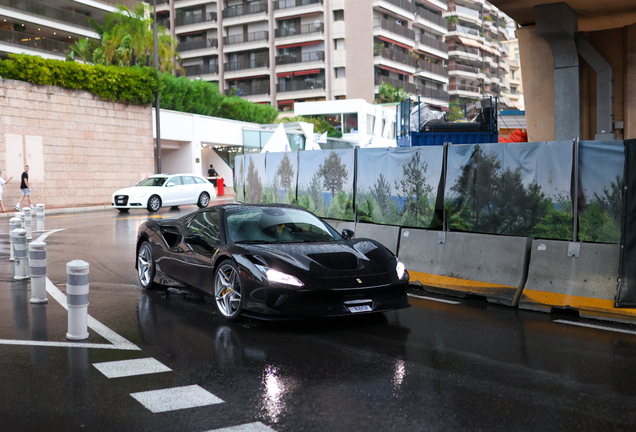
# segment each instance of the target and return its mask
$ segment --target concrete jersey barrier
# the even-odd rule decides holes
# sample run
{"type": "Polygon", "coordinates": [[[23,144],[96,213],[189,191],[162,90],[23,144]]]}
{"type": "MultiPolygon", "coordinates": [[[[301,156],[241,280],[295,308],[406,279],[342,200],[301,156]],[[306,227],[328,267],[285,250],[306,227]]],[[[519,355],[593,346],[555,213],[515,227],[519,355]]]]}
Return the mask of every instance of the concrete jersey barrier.
{"type": "Polygon", "coordinates": [[[579,257],[568,256],[569,242],[550,240],[533,240],[527,281],[519,302],[519,308],[547,312],[555,308],[569,308],[577,310],[583,317],[636,324],[636,309],[615,308],[614,301],[617,290],[617,282],[619,271],[620,244],[610,244],[580,243],[579,257]]]}
{"type": "Polygon", "coordinates": [[[392,252],[397,255],[398,242],[400,227],[396,226],[383,225],[379,225],[367,223],[362,223],[358,222],[356,226],[355,231],[355,238],[369,238],[377,241],[382,244],[392,252]]]}
{"type": "Polygon", "coordinates": [[[526,280],[531,239],[524,237],[512,237],[456,232],[444,232],[402,228],[400,237],[399,258],[405,265],[411,276],[411,281],[419,281],[425,290],[462,297],[472,294],[486,297],[489,302],[512,306],[516,306],[526,280]]]}

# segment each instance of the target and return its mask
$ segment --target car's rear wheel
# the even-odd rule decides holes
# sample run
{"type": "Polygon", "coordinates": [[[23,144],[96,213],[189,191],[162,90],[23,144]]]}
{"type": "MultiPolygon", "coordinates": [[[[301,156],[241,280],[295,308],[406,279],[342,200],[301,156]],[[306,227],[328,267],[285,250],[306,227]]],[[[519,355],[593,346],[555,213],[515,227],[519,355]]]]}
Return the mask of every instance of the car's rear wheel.
{"type": "Polygon", "coordinates": [[[154,195],[149,198],[147,206],[147,210],[150,212],[156,212],[161,208],[162,202],[160,197],[156,195],[154,195]]]}
{"type": "Polygon", "coordinates": [[[214,285],[214,290],[215,302],[217,309],[224,319],[230,321],[235,321],[239,319],[242,311],[242,293],[238,270],[237,266],[232,261],[226,260],[221,263],[215,272],[214,285]]]}
{"type": "Polygon", "coordinates": [[[129,209],[125,208],[120,208],[118,209],[120,213],[128,213],[129,211],[129,209]]]}
{"type": "Polygon", "coordinates": [[[145,241],[142,244],[139,249],[137,260],[137,265],[138,275],[140,283],[144,289],[151,289],[156,288],[156,284],[153,282],[156,270],[154,258],[152,252],[152,248],[149,242],[145,241]]]}
{"type": "Polygon", "coordinates": [[[204,192],[200,194],[197,204],[199,208],[204,208],[208,206],[210,202],[210,197],[208,193],[206,192],[204,192]]]}

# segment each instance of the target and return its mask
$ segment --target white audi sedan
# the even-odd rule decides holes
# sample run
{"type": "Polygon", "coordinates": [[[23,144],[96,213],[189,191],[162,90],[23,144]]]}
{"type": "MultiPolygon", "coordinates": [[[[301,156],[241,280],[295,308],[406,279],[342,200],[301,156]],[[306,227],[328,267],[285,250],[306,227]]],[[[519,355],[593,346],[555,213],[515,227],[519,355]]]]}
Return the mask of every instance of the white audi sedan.
{"type": "Polygon", "coordinates": [[[216,191],[214,185],[201,176],[192,174],[176,174],[172,175],[158,174],[149,177],[140,182],[136,186],[118,190],[112,196],[111,204],[121,212],[127,212],[131,209],[138,208],[145,208],[150,212],[156,212],[162,207],[177,207],[181,205],[197,205],[201,208],[207,207],[212,200],[216,199],[216,191]]]}

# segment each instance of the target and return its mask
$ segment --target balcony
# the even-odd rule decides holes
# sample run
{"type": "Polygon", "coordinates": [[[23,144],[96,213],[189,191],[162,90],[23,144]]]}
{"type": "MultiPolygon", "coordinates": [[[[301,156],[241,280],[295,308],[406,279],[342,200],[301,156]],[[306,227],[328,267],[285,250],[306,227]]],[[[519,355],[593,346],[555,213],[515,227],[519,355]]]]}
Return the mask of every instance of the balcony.
{"type": "Polygon", "coordinates": [[[373,22],[374,30],[385,30],[391,33],[396,34],[410,40],[410,41],[414,41],[415,35],[414,31],[404,26],[397,24],[393,21],[387,19],[381,18],[374,18],[373,22]]]}
{"type": "Polygon", "coordinates": [[[268,80],[264,82],[257,82],[250,85],[244,85],[234,86],[231,88],[225,90],[225,96],[243,96],[266,95],[270,95],[270,84],[268,80]]]}
{"type": "Polygon", "coordinates": [[[217,22],[217,15],[214,11],[210,13],[184,16],[185,15],[177,15],[175,22],[175,26],[184,26],[202,23],[209,22],[217,22]]]}
{"type": "Polygon", "coordinates": [[[386,77],[387,76],[376,75],[375,80],[375,85],[378,86],[382,84],[382,83],[386,83],[390,85],[394,88],[397,89],[401,87],[405,91],[411,94],[417,94],[417,87],[415,84],[408,82],[403,82],[402,80],[386,77]]]}
{"type": "Polygon", "coordinates": [[[275,3],[275,10],[278,10],[310,5],[317,4],[323,4],[323,0],[280,0],[275,3]]]}
{"type": "Polygon", "coordinates": [[[267,2],[260,2],[251,4],[246,7],[239,5],[231,6],[223,10],[222,14],[223,18],[231,18],[244,16],[257,13],[268,12],[267,2]]]}
{"type": "Polygon", "coordinates": [[[448,69],[442,65],[433,63],[429,61],[421,60],[417,62],[417,73],[421,73],[440,76],[444,78],[443,82],[446,82],[448,75],[448,69]]]}
{"type": "Polygon", "coordinates": [[[5,42],[33,49],[45,51],[56,54],[64,58],[69,49],[70,44],[47,38],[43,38],[40,36],[32,35],[21,32],[16,32],[4,29],[0,29],[0,42],[5,42]]]}
{"type": "Polygon", "coordinates": [[[440,15],[435,14],[428,10],[416,4],[415,17],[415,23],[424,23],[428,30],[443,35],[447,34],[447,29],[448,25],[447,20],[440,15]],[[439,28],[432,27],[434,26],[439,27],[439,28]]]}
{"type": "Polygon", "coordinates": [[[479,87],[463,85],[453,84],[449,84],[448,89],[450,94],[459,94],[470,97],[481,97],[481,88],[479,87]]]}
{"type": "Polygon", "coordinates": [[[85,15],[50,6],[28,0],[0,0],[0,10],[5,8],[19,12],[35,15],[63,23],[92,30],[88,17],[85,15]]]}
{"type": "Polygon", "coordinates": [[[315,79],[313,80],[292,80],[277,84],[277,92],[301,92],[313,90],[325,90],[325,83],[324,79],[315,79]]]}
{"type": "Polygon", "coordinates": [[[481,73],[483,76],[483,72],[480,68],[465,65],[461,64],[452,64],[448,66],[448,72],[454,72],[456,71],[461,72],[461,75],[466,75],[472,77],[477,77],[481,73]]]}
{"type": "Polygon", "coordinates": [[[178,44],[177,49],[178,52],[183,52],[202,49],[209,48],[218,48],[218,39],[212,37],[211,39],[196,41],[180,43],[178,44]]]}
{"type": "Polygon", "coordinates": [[[437,40],[427,36],[420,33],[415,33],[415,42],[424,46],[422,47],[418,47],[419,50],[430,52],[433,54],[441,54],[440,57],[444,58],[448,58],[448,45],[444,42],[437,40]]]}
{"type": "MultiPolygon", "coordinates": [[[[398,9],[408,12],[411,16],[400,14],[407,17],[412,19],[412,14],[415,14],[416,8],[413,3],[406,0],[373,0],[374,6],[381,6],[381,3],[384,2],[388,3],[394,6],[398,9]]],[[[383,7],[390,10],[395,13],[400,13],[396,10],[387,6],[383,7]]]]}
{"type": "Polygon", "coordinates": [[[378,50],[374,53],[376,57],[381,57],[381,58],[389,60],[414,68],[416,67],[416,60],[412,55],[406,54],[384,47],[378,50]]]}
{"type": "Polygon", "coordinates": [[[306,35],[314,33],[324,33],[324,23],[316,23],[312,24],[308,24],[290,28],[283,28],[275,29],[275,38],[289,37],[294,36],[306,35]]]}
{"type": "Polygon", "coordinates": [[[186,77],[197,76],[212,74],[214,75],[219,73],[218,64],[205,64],[201,65],[185,66],[184,68],[186,77]]]}
{"type": "Polygon", "coordinates": [[[298,63],[315,62],[323,62],[325,58],[325,51],[317,51],[315,52],[303,53],[298,56],[289,55],[276,57],[276,65],[285,65],[298,63]]]}
{"type": "Polygon", "coordinates": [[[475,39],[483,40],[484,36],[478,30],[474,29],[454,23],[451,23],[448,27],[449,32],[456,32],[458,36],[462,36],[467,37],[471,36],[475,39]]]}
{"type": "Polygon", "coordinates": [[[256,32],[229,36],[224,37],[224,45],[231,45],[244,43],[264,41],[268,41],[269,37],[269,31],[260,31],[256,32]]]}
{"type": "Polygon", "coordinates": [[[269,67],[269,54],[265,55],[259,55],[252,58],[243,58],[236,61],[232,61],[224,64],[224,71],[227,72],[244,70],[261,68],[265,68],[269,67]]]}

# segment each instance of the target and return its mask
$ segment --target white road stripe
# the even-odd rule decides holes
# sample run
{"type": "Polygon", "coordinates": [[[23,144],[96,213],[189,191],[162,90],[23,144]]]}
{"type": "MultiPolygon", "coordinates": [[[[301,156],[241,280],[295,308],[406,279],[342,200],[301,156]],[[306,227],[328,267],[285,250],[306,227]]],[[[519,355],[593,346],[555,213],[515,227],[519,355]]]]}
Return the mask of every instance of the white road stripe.
{"type": "Polygon", "coordinates": [[[444,303],[458,305],[456,304],[461,304],[461,302],[457,301],[442,299],[432,297],[422,296],[411,294],[409,292],[408,296],[416,298],[421,299],[439,302],[444,303]]]}
{"type": "Polygon", "coordinates": [[[142,358],[136,359],[95,363],[92,364],[108,378],[114,378],[134,376],[158,373],[173,371],[169,368],[154,358],[142,358]]]}
{"type": "Polygon", "coordinates": [[[45,231],[45,233],[40,235],[37,239],[37,241],[42,241],[42,242],[50,235],[57,232],[65,230],[66,229],[53,229],[55,230],[45,231]]]}
{"type": "Polygon", "coordinates": [[[576,322],[565,320],[555,320],[552,322],[558,323],[576,326],[591,328],[627,334],[636,335],[636,331],[614,328],[610,327],[584,323],[576,322]]]}
{"type": "Polygon", "coordinates": [[[64,342],[42,341],[20,340],[8,340],[0,339],[0,345],[8,345],[31,346],[54,347],[60,347],[91,348],[105,349],[120,350],[125,350],[129,348],[123,348],[119,346],[108,344],[85,343],[75,342],[64,342]]]}
{"type": "Polygon", "coordinates": [[[177,410],[204,406],[223,403],[224,401],[197,385],[186,386],[135,393],[129,394],[152,412],[157,413],[177,410]]]}
{"type": "Polygon", "coordinates": [[[234,426],[223,428],[206,431],[207,432],[275,432],[275,430],[267,426],[260,422],[253,422],[255,423],[250,423],[234,426]]]}

